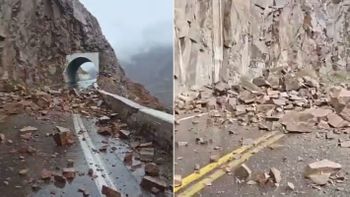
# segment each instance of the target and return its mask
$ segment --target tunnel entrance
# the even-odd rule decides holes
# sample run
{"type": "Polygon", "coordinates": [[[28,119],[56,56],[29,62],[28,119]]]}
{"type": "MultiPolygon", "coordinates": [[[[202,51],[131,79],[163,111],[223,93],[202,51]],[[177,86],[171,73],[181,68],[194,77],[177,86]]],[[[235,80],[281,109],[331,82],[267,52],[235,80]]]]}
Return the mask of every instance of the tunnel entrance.
{"type": "Polygon", "coordinates": [[[64,73],[64,77],[66,84],[67,82],[68,87],[72,87],[82,89],[86,88],[96,82],[97,76],[99,71],[98,62],[98,53],[78,53],[67,56],[67,62],[66,67],[64,73]]]}

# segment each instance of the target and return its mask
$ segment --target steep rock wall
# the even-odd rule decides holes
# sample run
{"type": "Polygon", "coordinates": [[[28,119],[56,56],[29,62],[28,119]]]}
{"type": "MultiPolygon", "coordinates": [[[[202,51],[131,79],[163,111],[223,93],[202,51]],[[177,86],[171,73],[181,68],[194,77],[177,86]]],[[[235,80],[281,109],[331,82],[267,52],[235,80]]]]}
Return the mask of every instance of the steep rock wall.
{"type": "Polygon", "coordinates": [[[344,71],[350,69],[350,25],[350,0],[344,0],[219,0],[197,0],[189,1],[175,0],[175,75],[176,79],[175,84],[178,92],[184,91],[194,86],[208,85],[221,80],[237,83],[242,76],[252,77],[260,75],[264,68],[273,68],[281,66],[289,66],[295,68],[303,68],[315,71],[319,74],[328,73],[333,70],[340,70],[344,71]]]}
{"type": "Polygon", "coordinates": [[[97,21],[78,0],[0,0],[0,79],[23,83],[29,86],[36,86],[47,85],[54,86],[63,84],[63,73],[66,59],[66,55],[78,52],[99,52],[100,72],[98,80],[99,86],[108,91],[137,100],[144,100],[156,106],[160,105],[156,99],[149,95],[147,91],[141,86],[142,91],[134,92],[128,90],[128,86],[133,87],[134,83],[128,80],[119,64],[113,49],[104,37],[97,21]]]}

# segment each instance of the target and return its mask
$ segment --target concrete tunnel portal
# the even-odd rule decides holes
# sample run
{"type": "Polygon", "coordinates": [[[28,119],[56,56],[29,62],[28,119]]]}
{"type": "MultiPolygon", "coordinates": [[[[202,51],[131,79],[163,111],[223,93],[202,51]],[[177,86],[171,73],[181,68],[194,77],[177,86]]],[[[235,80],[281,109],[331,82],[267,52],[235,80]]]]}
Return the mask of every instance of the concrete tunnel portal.
{"type": "MultiPolygon", "coordinates": [[[[64,74],[64,81],[71,86],[75,86],[79,81],[82,81],[85,79],[80,79],[82,78],[78,76],[79,71],[82,71],[81,67],[86,63],[92,63],[90,64],[94,66],[93,67],[90,71],[92,72],[87,72],[87,75],[90,75],[90,77],[94,77],[95,79],[96,80],[97,75],[99,71],[99,57],[98,53],[73,53],[75,54],[67,55],[66,58],[66,62],[64,71],[63,76],[64,74]]],[[[94,79],[84,80],[89,81],[94,80],[94,79]]]]}

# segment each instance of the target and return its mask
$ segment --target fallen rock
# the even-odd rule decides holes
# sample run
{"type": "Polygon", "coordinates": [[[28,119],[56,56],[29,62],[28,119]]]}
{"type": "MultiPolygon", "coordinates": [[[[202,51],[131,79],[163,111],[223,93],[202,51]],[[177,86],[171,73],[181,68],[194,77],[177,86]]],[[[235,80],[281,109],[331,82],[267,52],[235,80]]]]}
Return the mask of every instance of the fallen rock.
{"type": "Polygon", "coordinates": [[[43,169],[41,172],[41,179],[44,180],[50,180],[52,175],[52,172],[46,169],[43,169]]]}
{"type": "Polygon", "coordinates": [[[29,126],[25,126],[27,127],[22,127],[24,128],[20,129],[20,132],[33,132],[39,130],[35,127],[29,126]]]}
{"type": "Polygon", "coordinates": [[[304,176],[309,179],[313,181],[314,183],[319,185],[323,185],[327,183],[331,174],[336,172],[340,170],[342,166],[339,164],[335,162],[325,159],[324,160],[318,161],[307,165],[305,169],[304,176]]]}
{"type": "Polygon", "coordinates": [[[67,179],[74,179],[76,175],[76,170],[73,168],[63,168],[63,170],[62,175],[67,179]]]}
{"type": "Polygon", "coordinates": [[[304,84],[310,87],[313,87],[318,89],[320,85],[319,84],[318,80],[315,79],[310,77],[311,76],[304,76],[304,78],[303,76],[304,84]]]}
{"type": "Polygon", "coordinates": [[[52,175],[53,175],[55,182],[62,183],[60,184],[65,184],[66,182],[66,178],[64,176],[57,173],[53,173],[52,175]]]}
{"type": "Polygon", "coordinates": [[[140,153],[140,160],[143,161],[147,162],[152,161],[153,161],[154,157],[154,148],[142,148],[139,153],[140,153]]]}
{"type": "Polygon", "coordinates": [[[184,146],[188,146],[188,142],[183,141],[179,141],[176,143],[178,147],[184,146]]]}
{"type": "Polygon", "coordinates": [[[91,195],[90,194],[85,188],[80,188],[79,187],[78,192],[81,192],[83,195],[83,197],[87,197],[91,195]]]}
{"type": "Polygon", "coordinates": [[[348,105],[350,101],[350,91],[345,89],[345,88],[338,86],[334,87],[332,87],[329,91],[329,96],[328,94],[329,100],[329,104],[334,108],[337,113],[340,113],[344,108],[344,107],[348,105]]]}
{"type": "Polygon", "coordinates": [[[347,124],[347,122],[340,117],[340,116],[335,113],[332,113],[327,116],[328,122],[332,127],[337,128],[341,128],[346,126],[347,124]]]}
{"type": "Polygon", "coordinates": [[[121,138],[128,139],[131,133],[131,132],[127,130],[121,129],[119,132],[121,138]]]}
{"type": "Polygon", "coordinates": [[[289,182],[287,182],[287,189],[290,190],[294,191],[295,189],[295,187],[293,183],[289,182]]]}
{"type": "Polygon", "coordinates": [[[279,184],[281,180],[281,173],[278,169],[274,168],[271,168],[270,171],[270,175],[274,182],[275,183],[279,184]]]}
{"type": "Polygon", "coordinates": [[[160,191],[164,191],[166,189],[167,185],[165,182],[166,181],[161,180],[161,179],[149,176],[144,176],[142,180],[140,185],[144,188],[149,191],[154,187],[160,190],[160,191]]]}
{"type": "Polygon", "coordinates": [[[341,146],[339,147],[346,148],[350,148],[350,140],[346,140],[348,141],[341,141],[339,145],[341,146]]]}
{"type": "Polygon", "coordinates": [[[74,166],[74,160],[70,159],[68,159],[67,162],[67,167],[70,168],[74,166]]]}
{"type": "Polygon", "coordinates": [[[120,197],[122,196],[121,193],[107,186],[103,185],[102,187],[102,191],[101,193],[105,195],[107,197],[120,197]]]}
{"type": "Polygon", "coordinates": [[[28,133],[22,134],[21,133],[20,138],[26,140],[30,140],[32,137],[32,133],[30,132],[28,133]]]}
{"type": "Polygon", "coordinates": [[[229,85],[227,83],[221,82],[217,82],[219,83],[215,84],[214,89],[214,94],[218,96],[220,96],[226,94],[228,89],[230,89],[229,85]]]}
{"type": "Polygon", "coordinates": [[[125,157],[124,158],[124,163],[127,165],[131,166],[133,161],[133,154],[131,151],[130,153],[126,153],[125,157]]]}
{"type": "Polygon", "coordinates": [[[1,133],[0,134],[0,143],[5,143],[6,139],[5,135],[1,133]]]}
{"type": "Polygon", "coordinates": [[[99,123],[104,124],[111,120],[110,117],[106,116],[103,116],[98,119],[99,123]]]}
{"type": "Polygon", "coordinates": [[[252,83],[259,87],[265,86],[269,87],[270,85],[270,83],[263,77],[256,77],[258,78],[254,78],[252,82],[254,82],[252,83]]]}
{"type": "Polygon", "coordinates": [[[210,159],[209,157],[210,162],[217,162],[220,157],[219,155],[215,154],[214,155],[210,155],[210,159]]]}
{"type": "Polygon", "coordinates": [[[256,97],[255,95],[250,92],[246,90],[244,91],[243,91],[239,94],[238,99],[245,104],[250,104],[254,102],[256,97]]]}
{"type": "Polygon", "coordinates": [[[297,78],[290,75],[286,75],[284,79],[284,84],[283,84],[286,91],[297,90],[299,90],[300,89],[302,85],[298,79],[297,78]]]}
{"type": "Polygon", "coordinates": [[[112,128],[107,126],[105,127],[99,127],[99,128],[97,132],[97,133],[104,136],[108,136],[112,135],[112,128]]]}
{"type": "Polygon", "coordinates": [[[74,137],[72,133],[69,129],[63,127],[57,126],[56,127],[58,131],[53,136],[54,139],[57,145],[60,146],[70,145],[74,143],[74,137]]]}
{"type": "Polygon", "coordinates": [[[19,175],[24,176],[28,174],[29,170],[30,169],[25,168],[27,169],[21,169],[18,173],[19,175]]]}
{"type": "Polygon", "coordinates": [[[174,177],[174,186],[177,187],[182,185],[182,176],[178,174],[175,174],[174,177]]]}
{"type": "Polygon", "coordinates": [[[350,103],[348,103],[348,105],[343,108],[340,113],[338,113],[344,120],[349,121],[350,121],[350,103]]]}
{"type": "Polygon", "coordinates": [[[328,181],[330,176],[330,173],[323,173],[321,174],[312,174],[307,177],[311,180],[311,181],[317,185],[323,185],[327,184],[328,181]]]}
{"type": "Polygon", "coordinates": [[[242,164],[241,166],[236,169],[235,168],[234,175],[234,176],[240,180],[246,180],[251,176],[252,172],[249,167],[245,164],[242,164]]]}
{"type": "Polygon", "coordinates": [[[154,163],[147,163],[145,166],[145,173],[150,176],[159,176],[159,167],[154,163]]]}

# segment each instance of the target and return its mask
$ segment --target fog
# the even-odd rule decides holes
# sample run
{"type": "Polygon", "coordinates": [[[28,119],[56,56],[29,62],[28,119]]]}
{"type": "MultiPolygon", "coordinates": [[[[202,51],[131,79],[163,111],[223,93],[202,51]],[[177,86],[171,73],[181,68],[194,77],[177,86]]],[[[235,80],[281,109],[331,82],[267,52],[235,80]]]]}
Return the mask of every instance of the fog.
{"type": "Polygon", "coordinates": [[[173,52],[172,48],[173,34],[173,29],[172,25],[173,17],[173,0],[104,0],[103,2],[94,0],[80,0],[85,6],[98,20],[103,32],[107,39],[113,47],[119,60],[127,75],[130,79],[141,84],[162,102],[166,106],[172,110],[172,94],[173,90],[172,75],[172,58],[173,52]]]}

